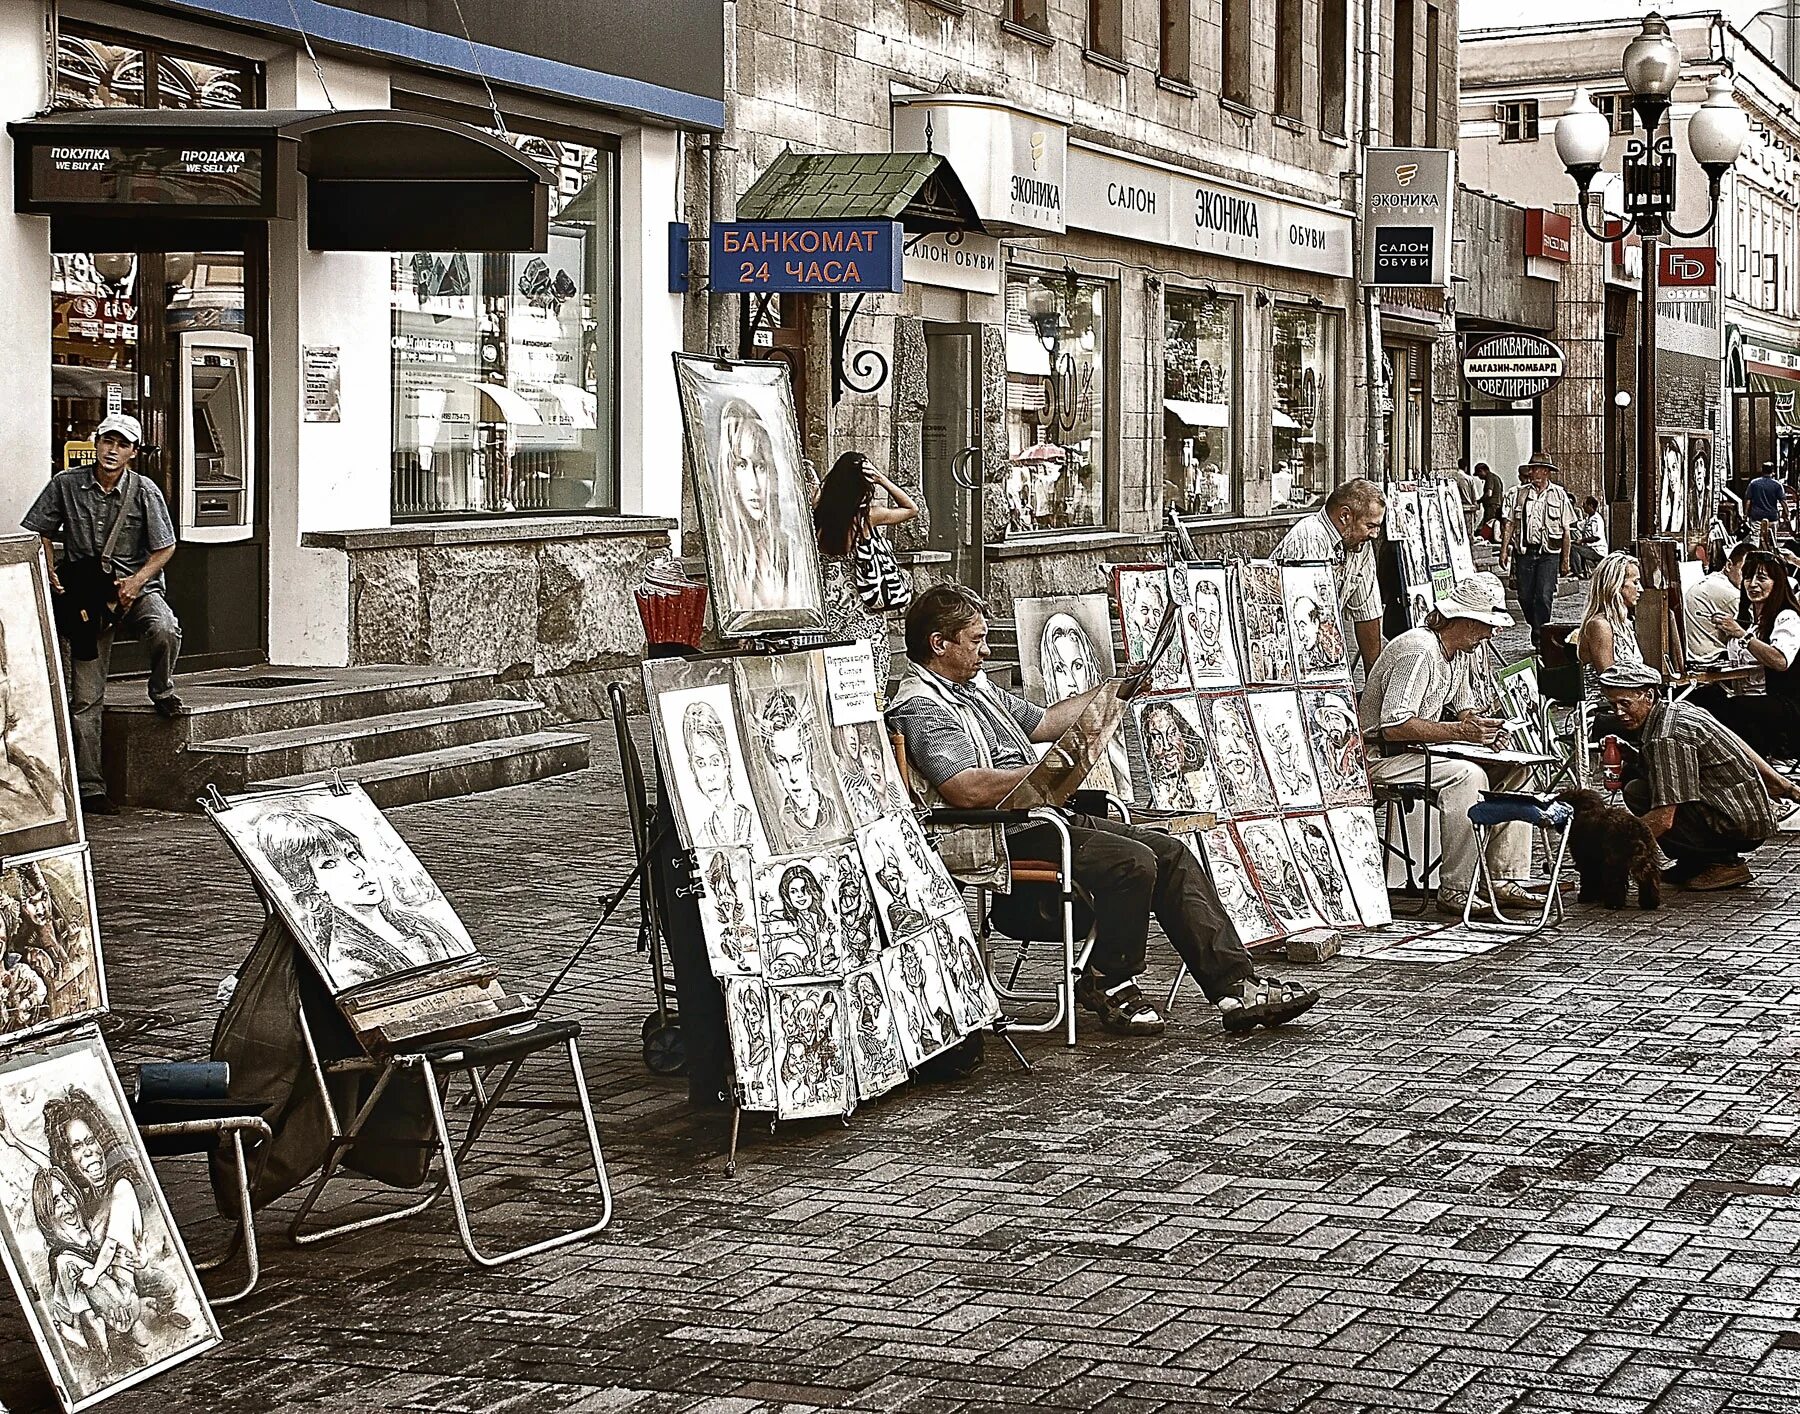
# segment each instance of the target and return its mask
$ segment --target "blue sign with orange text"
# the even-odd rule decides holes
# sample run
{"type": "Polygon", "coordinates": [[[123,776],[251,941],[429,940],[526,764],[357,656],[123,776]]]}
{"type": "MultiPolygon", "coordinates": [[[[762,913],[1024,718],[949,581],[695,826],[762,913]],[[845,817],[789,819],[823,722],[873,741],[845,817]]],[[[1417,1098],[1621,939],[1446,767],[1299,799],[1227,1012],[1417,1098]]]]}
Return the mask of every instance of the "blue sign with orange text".
{"type": "Polygon", "coordinates": [[[903,289],[903,240],[899,221],[748,221],[713,224],[710,239],[710,286],[712,293],[836,293],[897,292],[903,289]]]}

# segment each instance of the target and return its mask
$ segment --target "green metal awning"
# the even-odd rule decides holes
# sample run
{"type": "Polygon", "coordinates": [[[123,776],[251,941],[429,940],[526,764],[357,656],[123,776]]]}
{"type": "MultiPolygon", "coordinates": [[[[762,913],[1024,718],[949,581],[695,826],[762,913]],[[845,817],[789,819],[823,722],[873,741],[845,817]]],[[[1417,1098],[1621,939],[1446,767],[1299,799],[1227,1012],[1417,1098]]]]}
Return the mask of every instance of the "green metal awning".
{"type": "Polygon", "coordinates": [[[951,166],[941,155],[930,153],[840,153],[806,154],[784,152],[737,201],[737,219],[746,221],[899,220],[908,232],[923,233],[984,229],[969,196],[951,166]]]}

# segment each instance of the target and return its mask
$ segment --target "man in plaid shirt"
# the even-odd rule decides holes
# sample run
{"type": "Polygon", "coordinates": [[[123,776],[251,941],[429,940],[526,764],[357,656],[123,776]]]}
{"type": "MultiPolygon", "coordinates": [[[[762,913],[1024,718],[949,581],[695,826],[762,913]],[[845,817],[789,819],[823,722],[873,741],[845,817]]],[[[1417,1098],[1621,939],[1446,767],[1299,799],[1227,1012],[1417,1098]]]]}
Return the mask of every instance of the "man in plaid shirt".
{"type": "Polygon", "coordinates": [[[1627,779],[1622,793],[1627,807],[1643,818],[1674,865],[1663,877],[1673,886],[1703,892],[1739,886],[1753,877],[1741,856],[1761,846],[1777,829],[1770,791],[1787,798],[1793,789],[1718,719],[1690,704],[1661,700],[1661,677],[1653,670],[1633,664],[1613,666],[1601,675],[1601,685],[1611,705],[1642,753],[1642,766],[1627,779]]]}

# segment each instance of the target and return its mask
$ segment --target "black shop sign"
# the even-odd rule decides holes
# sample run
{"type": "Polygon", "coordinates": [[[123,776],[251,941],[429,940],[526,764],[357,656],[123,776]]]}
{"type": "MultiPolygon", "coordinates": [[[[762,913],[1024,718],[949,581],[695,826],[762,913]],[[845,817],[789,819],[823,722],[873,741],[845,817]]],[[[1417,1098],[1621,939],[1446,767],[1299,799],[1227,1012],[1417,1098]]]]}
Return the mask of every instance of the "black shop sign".
{"type": "Polygon", "coordinates": [[[1377,226],[1372,232],[1373,279],[1370,283],[1378,285],[1431,285],[1437,232],[1432,226],[1377,226]]]}

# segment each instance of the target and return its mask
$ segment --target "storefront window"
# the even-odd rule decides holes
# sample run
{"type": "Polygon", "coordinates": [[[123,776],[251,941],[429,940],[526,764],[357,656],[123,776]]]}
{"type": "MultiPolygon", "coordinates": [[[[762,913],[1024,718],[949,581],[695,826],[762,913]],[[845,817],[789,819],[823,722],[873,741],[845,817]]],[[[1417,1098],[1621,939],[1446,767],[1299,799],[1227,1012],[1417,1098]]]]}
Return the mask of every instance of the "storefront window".
{"type": "Polygon", "coordinates": [[[1430,347],[1422,344],[1396,343],[1384,346],[1381,373],[1381,407],[1386,426],[1384,468],[1387,479],[1416,481],[1430,473],[1428,414],[1429,403],[1428,390],[1430,347]]]}
{"type": "Polygon", "coordinates": [[[1224,515],[1236,510],[1236,467],[1238,303],[1213,293],[1169,290],[1166,301],[1164,327],[1163,468],[1165,504],[1186,515],[1224,515]]]}
{"type": "Polygon", "coordinates": [[[600,511],[617,509],[614,419],[615,353],[614,155],[596,146],[513,133],[506,138],[556,173],[547,253],[405,252],[393,257],[391,287],[393,382],[393,515],[398,519],[459,514],[600,511]]]}
{"type": "Polygon", "coordinates": [[[233,59],[166,47],[155,41],[142,42],[65,24],[58,35],[55,107],[63,110],[89,108],[232,109],[256,105],[256,67],[233,59]]]}
{"type": "Polygon", "coordinates": [[[1010,469],[1006,490],[1009,530],[1053,530],[1106,525],[1106,399],[1109,370],[1108,285],[1069,274],[1011,271],[1006,286],[1007,422],[1010,469]]]}
{"type": "Polygon", "coordinates": [[[1335,313],[1303,307],[1278,305],[1274,311],[1273,404],[1274,470],[1272,480],[1272,510],[1301,510],[1318,504],[1339,479],[1341,465],[1341,439],[1338,419],[1339,319],[1335,313]]]}

